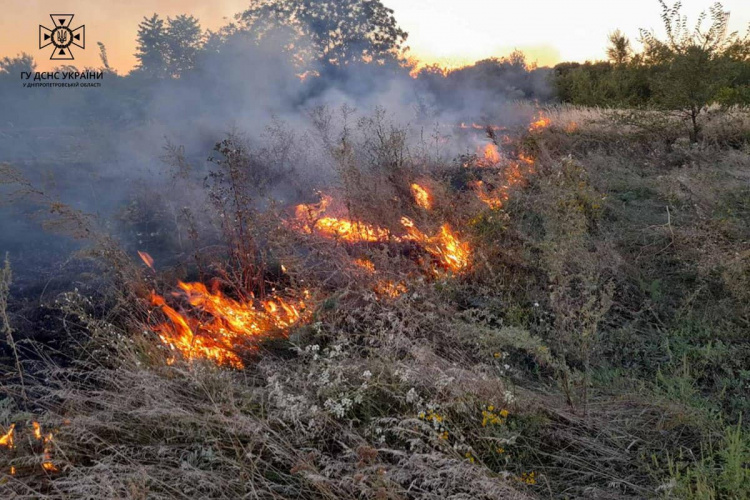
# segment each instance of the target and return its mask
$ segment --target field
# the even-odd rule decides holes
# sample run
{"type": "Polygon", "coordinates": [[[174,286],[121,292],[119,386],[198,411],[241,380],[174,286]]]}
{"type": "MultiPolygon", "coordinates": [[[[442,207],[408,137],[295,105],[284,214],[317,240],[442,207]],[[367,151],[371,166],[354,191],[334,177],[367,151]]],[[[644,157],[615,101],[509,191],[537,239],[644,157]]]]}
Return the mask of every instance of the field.
{"type": "MultiPolygon", "coordinates": [[[[684,121],[670,113],[520,104],[512,125],[465,124],[431,134],[393,119],[387,110],[355,116],[350,109],[316,110],[309,135],[295,135],[278,122],[268,127],[262,147],[251,147],[232,133],[219,143],[208,166],[196,167],[178,146],[167,148],[164,167],[174,183],[171,191],[144,188],[107,228],[69,205],[44,198],[28,183],[21,190],[45,209],[44,224],[53,231],[86,235],[87,245],[57,271],[76,289],[56,291],[52,276],[40,307],[37,287],[12,288],[12,261],[0,277],[0,322],[8,344],[2,377],[8,395],[0,410],[0,494],[6,498],[748,498],[750,494],[750,438],[747,433],[750,381],[750,113],[744,110],[711,108],[704,114],[701,142],[691,143],[684,121]],[[113,229],[140,237],[120,240],[111,236],[113,229]]],[[[6,179],[13,178],[13,166],[5,164],[6,179]]]]}

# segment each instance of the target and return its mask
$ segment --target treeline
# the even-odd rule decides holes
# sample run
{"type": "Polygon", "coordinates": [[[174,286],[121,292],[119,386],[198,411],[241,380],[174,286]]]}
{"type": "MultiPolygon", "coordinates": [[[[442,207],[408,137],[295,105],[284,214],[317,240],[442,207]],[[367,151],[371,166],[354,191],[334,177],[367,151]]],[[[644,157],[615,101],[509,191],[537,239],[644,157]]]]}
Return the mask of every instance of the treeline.
{"type": "Polygon", "coordinates": [[[707,13],[702,14],[694,28],[689,28],[687,20],[680,12],[680,3],[670,7],[660,0],[666,37],[663,41],[651,31],[641,30],[640,39],[644,49],[637,53],[633,52],[631,41],[618,30],[611,34],[607,51],[608,61],[579,63],[569,62],[558,64],[554,69],[553,83],[556,95],[560,101],[579,105],[630,108],[649,108],[682,111],[693,121],[693,136],[699,133],[697,117],[706,107],[714,103],[725,105],[750,105],[750,30],[743,36],[736,32],[728,32],[729,12],[716,2],[707,13]]]}

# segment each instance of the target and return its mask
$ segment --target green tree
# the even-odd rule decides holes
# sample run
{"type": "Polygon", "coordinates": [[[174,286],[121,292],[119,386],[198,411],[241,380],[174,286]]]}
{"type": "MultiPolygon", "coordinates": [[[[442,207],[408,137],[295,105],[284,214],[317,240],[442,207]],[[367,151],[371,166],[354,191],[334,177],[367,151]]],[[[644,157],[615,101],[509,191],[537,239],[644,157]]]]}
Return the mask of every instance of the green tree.
{"type": "Polygon", "coordinates": [[[155,13],[149,18],[144,17],[143,21],[138,25],[136,59],[138,59],[137,70],[142,73],[150,77],[157,78],[165,78],[168,74],[167,32],[163,20],[159,18],[158,14],[155,13]]]}
{"type": "Polygon", "coordinates": [[[720,90],[732,85],[734,77],[731,59],[728,55],[734,48],[744,43],[737,33],[728,33],[729,13],[717,2],[706,12],[702,13],[693,29],[688,28],[687,18],[680,13],[681,3],[677,3],[672,7],[668,7],[663,0],[659,0],[662,7],[662,19],[666,32],[666,39],[661,40],[651,31],[641,30],[641,40],[644,45],[644,62],[653,67],[652,78],[653,95],[652,103],[655,107],[670,110],[676,110],[682,113],[690,123],[690,140],[696,142],[701,131],[699,116],[717,97],[720,90]],[[710,14],[711,23],[707,29],[703,29],[703,23],[710,14]]]}
{"type": "Polygon", "coordinates": [[[203,39],[203,34],[199,22],[195,17],[183,14],[179,15],[174,18],[168,18],[165,37],[165,42],[169,75],[175,77],[179,77],[195,67],[196,61],[201,50],[203,39]]]}
{"type": "Polygon", "coordinates": [[[287,28],[301,38],[307,38],[312,44],[302,44],[311,47],[310,53],[302,54],[327,65],[337,66],[359,61],[383,63],[387,60],[400,57],[408,34],[397,25],[392,9],[386,8],[380,0],[261,0],[253,3],[249,9],[238,15],[238,19],[244,28],[260,37],[278,28],[287,28]]]}
{"type": "Polygon", "coordinates": [[[629,62],[632,54],[632,50],[630,40],[618,29],[608,35],[609,44],[607,51],[608,59],[614,64],[618,66],[623,66],[629,62]]]}
{"type": "Polygon", "coordinates": [[[32,56],[26,53],[22,53],[14,57],[5,57],[0,60],[0,75],[7,76],[17,79],[19,78],[21,72],[33,72],[36,66],[36,65],[32,56]]]}

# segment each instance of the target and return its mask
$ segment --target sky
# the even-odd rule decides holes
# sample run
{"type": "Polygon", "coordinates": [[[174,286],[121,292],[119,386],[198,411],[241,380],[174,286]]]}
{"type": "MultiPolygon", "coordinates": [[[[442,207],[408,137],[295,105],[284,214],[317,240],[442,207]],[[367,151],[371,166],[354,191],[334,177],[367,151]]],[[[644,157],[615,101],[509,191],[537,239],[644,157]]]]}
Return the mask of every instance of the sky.
{"type": "MultiPolygon", "coordinates": [[[[409,34],[408,42],[412,55],[428,63],[436,62],[445,65],[461,65],[489,57],[502,57],[517,49],[526,53],[529,61],[536,61],[540,66],[553,65],[562,61],[579,61],[603,59],[608,33],[619,28],[635,42],[640,27],[661,32],[660,7],[657,0],[566,0],[381,0],[393,10],[399,23],[409,34]]],[[[163,17],[186,13],[196,16],[204,28],[216,29],[248,6],[251,0],[138,0],[116,1],[68,0],[2,0],[3,10],[0,32],[0,57],[25,52],[35,56],[38,70],[48,70],[60,63],[49,60],[50,48],[38,49],[38,25],[51,25],[49,13],[74,14],[73,27],[86,24],[86,50],[74,49],[75,66],[100,66],[96,42],[102,41],[107,48],[110,64],[123,74],[133,68],[137,26],[143,17],[157,12],[163,17]]],[[[730,28],[744,33],[750,23],[750,0],[723,0],[724,7],[732,12],[730,28]]],[[[683,0],[683,11],[692,23],[711,4],[711,0],[683,0]]]]}

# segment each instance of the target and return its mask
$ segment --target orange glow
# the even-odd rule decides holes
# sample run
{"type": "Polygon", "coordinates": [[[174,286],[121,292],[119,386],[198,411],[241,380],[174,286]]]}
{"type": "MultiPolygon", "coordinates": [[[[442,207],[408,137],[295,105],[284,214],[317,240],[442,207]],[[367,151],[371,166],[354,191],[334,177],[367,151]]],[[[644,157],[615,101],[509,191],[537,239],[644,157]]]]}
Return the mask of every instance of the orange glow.
{"type": "Polygon", "coordinates": [[[463,122],[459,124],[459,128],[464,129],[486,130],[489,129],[495,131],[505,130],[505,127],[494,125],[483,125],[475,123],[468,125],[463,122]]]}
{"type": "Polygon", "coordinates": [[[573,133],[577,131],[578,130],[578,126],[576,122],[572,121],[566,126],[565,131],[568,133],[573,133]]]}
{"type": "Polygon", "coordinates": [[[529,131],[532,132],[538,131],[546,128],[550,126],[551,120],[542,113],[540,113],[539,118],[535,121],[531,123],[529,127],[529,131]]]}
{"type": "Polygon", "coordinates": [[[523,163],[528,166],[533,166],[535,162],[535,160],[531,157],[522,152],[518,154],[519,160],[519,161],[523,163]]]}
{"type": "Polygon", "coordinates": [[[369,260],[368,259],[360,258],[361,259],[356,259],[354,260],[354,264],[370,273],[375,273],[376,270],[374,264],[369,260]]]}
{"type": "Polygon", "coordinates": [[[153,270],[154,259],[147,253],[146,252],[138,251],[138,254],[142,260],[147,266],[153,270]]]}
{"type": "Polygon", "coordinates": [[[41,465],[43,469],[49,472],[57,472],[59,469],[53,464],[51,460],[52,449],[53,433],[48,433],[45,437],[42,433],[41,425],[36,421],[32,421],[33,434],[36,440],[43,442],[43,452],[44,460],[41,465]]]}
{"type": "Polygon", "coordinates": [[[390,232],[383,228],[347,219],[328,216],[322,218],[332,201],[331,196],[323,195],[320,202],[315,204],[300,204],[295,209],[295,218],[297,223],[301,225],[299,229],[307,233],[312,233],[314,229],[325,237],[341,239],[350,242],[375,242],[388,241],[390,237],[390,232]]]}
{"type": "Polygon", "coordinates": [[[41,428],[40,424],[38,422],[34,421],[32,424],[34,436],[37,440],[41,440],[42,439],[41,428]]]}
{"type": "Polygon", "coordinates": [[[449,269],[455,272],[461,271],[467,268],[470,262],[471,252],[469,244],[460,240],[457,235],[453,232],[448,224],[442,225],[440,230],[435,236],[428,236],[417,228],[412,220],[406,217],[402,217],[401,222],[407,231],[407,235],[403,237],[403,240],[412,241],[422,244],[427,252],[437,258],[440,263],[449,269]]]}
{"type": "Polygon", "coordinates": [[[225,296],[220,291],[210,292],[203,283],[189,283],[179,282],[179,287],[186,297],[190,305],[197,309],[197,315],[208,315],[213,318],[207,322],[181,314],[167,304],[163,297],[152,292],[151,301],[153,305],[158,306],[170,321],[156,325],[154,329],[164,344],[177,351],[187,360],[200,359],[209,359],[220,365],[228,365],[239,369],[245,367],[236,350],[243,347],[252,348],[252,341],[269,336],[275,332],[287,329],[302,319],[305,305],[301,300],[287,300],[277,297],[261,301],[238,301],[225,296]]]}
{"type": "Polygon", "coordinates": [[[15,475],[16,473],[16,468],[15,466],[11,466],[10,469],[10,473],[11,475],[15,475]]]}
{"type": "Polygon", "coordinates": [[[351,243],[362,242],[398,242],[409,241],[417,243],[423,246],[424,250],[434,256],[442,265],[455,272],[465,269],[468,265],[471,252],[468,244],[460,241],[447,223],[443,225],[439,233],[433,236],[429,236],[419,230],[409,218],[402,217],[401,221],[408,234],[404,236],[397,236],[385,229],[371,225],[346,219],[330,217],[321,217],[314,221],[314,217],[320,217],[331,203],[331,198],[324,196],[319,204],[299,205],[295,208],[296,223],[302,225],[297,229],[307,233],[312,233],[311,226],[320,234],[331,239],[341,239],[351,243]]]}
{"type": "Polygon", "coordinates": [[[493,143],[489,143],[480,149],[477,155],[479,157],[477,161],[477,166],[484,167],[491,167],[496,165],[500,162],[502,158],[498,150],[497,146],[493,143]]]}
{"type": "Polygon", "coordinates": [[[58,468],[51,462],[51,445],[53,438],[53,434],[49,433],[43,440],[44,446],[43,455],[44,453],[44,461],[42,464],[43,469],[49,472],[57,472],[58,468]]]}
{"type": "Polygon", "coordinates": [[[14,436],[15,424],[11,424],[11,425],[8,431],[0,437],[0,446],[4,446],[10,449],[14,449],[14,436]]]}
{"type": "Polygon", "coordinates": [[[484,203],[489,207],[494,210],[503,207],[503,199],[496,193],[491,193],[487,190],[485,185],[483,181],[476,181],[470,184],[478,198],[478,199],[484,203]]]}
{"type": "Polygon", "coordinates": [[[355,221],[330,217],[324,217],[315,222],[314,227],[320,232],[327,236],[342,239],[351,242],[376,242],[387,241],[390,236],[390,232],[383,228],[355,221]]]}
{"type": "Polygon", "coordinates": [[[300,79],[301,83],[302,82],[306,81],[308,78],[313,77],[319,77],[320,75],[319,71],[313,70],[308,70],[304,72],[295,75],[300,79]]]}
{"type": "Polygon", "coordinates": [[[432,195],[423,187],[418,184],[414,183],[410,186],[415,203],[421,208],[427,210],[431,210],[433,206],[433,202],[432,195]]]}
{"type": "Polygon", "coordinates": [[[392,281],[388,280],[384,280],[376,283],[374,289],[377,294],[382,296],[386,296],[391,298],[395,298],[407,292],[408,290],[406,286],[401,282],[396,283],[392,281]]]}

